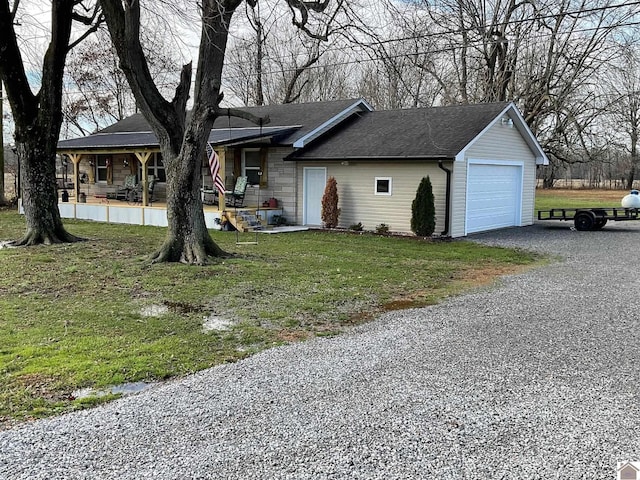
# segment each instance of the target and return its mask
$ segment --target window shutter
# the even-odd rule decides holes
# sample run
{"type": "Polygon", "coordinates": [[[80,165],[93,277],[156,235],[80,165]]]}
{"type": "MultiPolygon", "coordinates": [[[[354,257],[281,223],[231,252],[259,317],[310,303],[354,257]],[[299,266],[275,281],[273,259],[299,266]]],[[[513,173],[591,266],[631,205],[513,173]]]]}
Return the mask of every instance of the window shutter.
{"type": "Polygon", "coordinates": [[[107,172],[107,184],[112,186],[113,182],[113,162],[112,157],[108,157],[106,160],[107,172]]]}
{"type": "Polygon", "coordinates": [[[260,150],[261,167],[262,175],[260,178],[260,188],[268,188],[268,148],[262,147],[260,150]]]}
{"type": "Polygon", "coordinates": [[[235,148],[234,151],[234,157],[233,174],[235,178],[237,178],[242,175],[242,150],[239,148],[235,148]]]}

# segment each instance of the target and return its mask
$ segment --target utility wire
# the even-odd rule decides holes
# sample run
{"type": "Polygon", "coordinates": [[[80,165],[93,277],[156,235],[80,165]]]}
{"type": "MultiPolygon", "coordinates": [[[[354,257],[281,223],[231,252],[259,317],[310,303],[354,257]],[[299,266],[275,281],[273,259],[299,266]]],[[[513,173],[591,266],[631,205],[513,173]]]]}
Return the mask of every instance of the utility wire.
{"type": "MultiPolygon", "coordinates": [[[[406,57],[416,57],[427,56],[456,51],[460,47],[456,45],[447,46],[423,50],[402,52],[391,55],[386,55],[381,58],[358,58],[335,62],[312,65],[306,69],[310,71],[352,65],[358,65],[396,59],[406,57]]],[[[288,68],[282,68],[263,71],[263,75],[267,76],[280,74],[294,73],[298,67],[294,67],[288,68]]],[[[234,80],[256,76],[255,72],[250,71],[248,72],[242,72],[235,75],[223,75],[223,80],[234,80]]],[[[67,93],[71,94],[92,93],[102,93],[107,94],[112,92],[107,89],[72,90],[68,89],[67,93]]],[[[590,27],[571,31],[570,34],[585,33],[609,28],[607,27],[590,27]]],[[[247,66],[251,66],[253,62],[225,62],[225,68],[247,66]]],[[[552,36],[552,33],[545,33],[527,37],[529,41],[541,40],[552,36]]],[[[622,28],[636,26],[640,25],[640,21],[617,25],[616,28],[622,28]]],[[[467,44],[467,46],[474,47],[481,47],[485,45],[484,41],[479,40],[467,44]]],[[[181,70],[161,70],[157,74],[178,74],[181,70]]],[[[169,88],[176,85],[172,83],[164,83],[157,86],[160,88],[169,88]]],[[[344,52],[344,48],[336,49],[330,51],[344,52]]],[[[275,58],[271,57],[273,61],[284,60],[283,58],[275,58]]],[[[195,84],[195,76],[191,81],[195,84]]]]}
{"type": "MultiPolygon", "coordinates": [[[[511,20],[507,22],[501,22],[491,25],[482,25],[461,29],[440,30],[435,32],[417,34],[400,38],[381,40],[357,46],[364,49],[391,43],[420,40],[426,38],[446,36],[472,32],[491,27],[514,25],[529,22],[539,21],[545,19],[558,18],[561,14],[550,14],[530,18],[511,20]]],[[[401,52],[391,55],[385,55],[381,58],[358,58],[335,62],[314,65],[306,68],[308,70],[318,70],[326,68],[369,63],[406,57],[413,57],[439,54],[457,50],[458,46],[449,46],[410,52],[401,52]]],[[[620,8],[640,5],[640,0],[616,4],[562,12],[564,16],[583,15],[620,8]]],[[[576,34],[604,30],[621,29],[640,25],[640,21],[617,24],[613,26],[601,26],[572,30],[566,34],[576,34]]],[[[276,70],[263,71],[264,76],[296,72],[298,66],[288,68],[280,68],[276,70]]],[[[251,76],[255,76],[255,72],[244,72],[237,75],[225,75],[222,80],[234,80],[251,76]]],[[[225,68],[252,66],[251,60],[244,62],[225,62],[225,68]]],[[[92,93],[112,93],[108,90],[81,90],[66,90],[69,94],[92,93]]],[[[551,37],[553,33],[541,33],[525,37],[531,41],[539,40],[551,37]]],[[[323,55],[335,52],[344,52],[345,46],[329,48],[323,51],[323,55]]],[[[466,45],[472,47],[481,47],[485,45],[485,41],[477,40],[466,45]]],[[[174,70],[161,70],[157,74],[180,74],[180,69],[174,70]]],[[[286,61],[285,57],[267,57],[266,60],[271,60],[278,63],[286,61]]],[[[174,86],[170,83],[157,85],[161,88],[174,86]]],[[[196,82],[194,77],[192,83],[196,82]]]]}
{"type": "MultiPolygon", "coordinates": [[[[443,35],[468,33],[491,27],[494,28],[550,19],[556,19],[562,16],[578,16],[626,7],[636,6],[640,6],[640,1],[632,1],[616,4],[569,11],[552,14],[543,15],[506,21],[507,22],[497,22],[494,24],[488,24],[478,25],[471,27],[427,33],[421,33],[404,37],[377,41],[371,44],[376,45],[413,40],[443,35]]],[[[636,16],[639,12],[634,12],[631,16],[636,16]]]]}

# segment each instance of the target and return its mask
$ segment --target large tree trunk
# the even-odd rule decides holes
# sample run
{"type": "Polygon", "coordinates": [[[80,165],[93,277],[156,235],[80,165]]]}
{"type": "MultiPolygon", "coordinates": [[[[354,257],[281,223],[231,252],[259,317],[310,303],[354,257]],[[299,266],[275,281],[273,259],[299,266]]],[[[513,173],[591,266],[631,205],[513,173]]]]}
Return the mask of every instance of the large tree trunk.
{"type": "MultiPolygon", "coordinates": [[[[167,176],[167,207],[168,229],[164,244],[153,256],[154,262],[181,261],[186,263],[205,264],[208,256],[219,256],[225,254],[213,241],[206,228],[200,195],[201,175],[201,164],[207,140],[216,116],[220,114],[222,72],[231,18],[242,0],[204,0],[200,2],[202,28],[191,116],[187,119],[186,108],[191,84],[192,64],[183,65],[180,81],[170,102],[161,95],[150,72],[145,52],[140,41],[141,16],[140,1],[102,0],[103,13],[125,74],[141,110],[158,139],[165,164],[167,176]]],[[[286,0],[292,10],[297,10],[300,16],[292,19],[298,27],[311,34],[306,27],[310,11],[324,12],[329,2],[314,0],[286,0]]],[[[250,6],[256,6],[256,1],[249,1],[250,6]]],[[[226,109],[231,116],[233,109],[226,109]]],[[[235,111],[234,116],[243,113],[235,111]]],[[[258,119],[261,125],[265,119],[258,119]]]]}
{"type": "Polygon", "coordinates": [[[180,262],[201,265],[206,264],[209,256],[218,257],[227,255],[212,239],[205,224],[204,212],[200,194],[201,178],[201,164],[198,158],[188,158],[195,153],[193,147],[183,149],[183,158],[174,156],[163,149],[163,157],[167,171],[167,212],[168,228],[164,243],[151,257],[153,262],[180,262]]]}
{"type": "Polygon", "coordinates": [[[27,140],[16,143],[17,154],[21,164],[21,180],[22,202],[24,210],[26,223],[26,234],[20,239],[15,241],[14,245],[27,246],[39,244],[49,244],[76,241],[80,239],[70,234],[65,230],[59,213],[55,169],[55,154],[42,143],[46,143],[45,136],[36,131],[31,131],[27,140]]]}
{"type": "Polygon", "coordinates": [[[183,66],[180,81],[172,101],[167,101],[159,92],[150,73],[144,51],[140,42],[140,6],[138,2],[123,3],[118,0],[102,0],[103,11],[123,69],[142,112],[158,138],[167,174],[167,235],[162,247],[151,256],[154,262],[181,262],[193,264],[206,264],[208,256],[221,256],[225,254],[214,242],[205,225],[203,206],[200,196],[201,176],[201,165],[206,143],[220,103],[220,81],[230,21],[235,9],[242,0],[204,0],[201,5],[203,22],[194,95],[194,106],[190,117],[187,121],[186,109],[192,74],[191,63],[183,66]]]}
{"type": "MultiPolygon", "coordinates": [[[[83,12],[74,12],[74,8],[79,2],[72,0],[59,0],[51,3],[51,38],[42,62],[42,74],[40,79],[40,89],[36,95],[32,92],[29,80],[34,74],[33,70],[27,75],[23,62],[14,22],[15,10],[9,10],[9,2],[0,2],[0,77],[12,109],[15,126],[15,137],[18,157],[21,169],[21,188],[27,229],[23,238],[14,242],[19,245],[47,244],[79,240],[66,232],[62,224],[57,203],[55,164],[56,148],[62,120],[61,100],[64,67],[67,53],[75,45],[97,29],[100,22],[97,7],[92,17],[85,17],[83,12]],[[83,20],[84,25],[92,25],[73,43],[69,43],[73,20],[83,20]]],[[[14,8],[18,7],[19,2],[14,2],[14,8]]]]}

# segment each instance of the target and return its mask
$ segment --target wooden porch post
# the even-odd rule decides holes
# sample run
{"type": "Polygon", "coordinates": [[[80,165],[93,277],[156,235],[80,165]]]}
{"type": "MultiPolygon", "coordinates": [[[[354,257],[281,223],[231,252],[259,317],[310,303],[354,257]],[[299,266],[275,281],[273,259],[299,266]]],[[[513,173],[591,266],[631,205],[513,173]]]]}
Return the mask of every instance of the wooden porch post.
{"type": "Polygon", "coordinates": [[[74,181],[75,201],[77,202],[80,191],[79,182],[79,164],[82,158],[82,154],[77,154],[69,153],[68,156],[71,160],[73,164],[74,170],[73,177],[74,181]]]}
{"type": "Polygon", "coordinates": [[[135,152],[136,156],[141,163],[142,167],[142,177],[141,181],[142,185],[142,207],[148,206],[148,174],[147,170],[146,165],[151,155],[151,152],[135,152]]]}

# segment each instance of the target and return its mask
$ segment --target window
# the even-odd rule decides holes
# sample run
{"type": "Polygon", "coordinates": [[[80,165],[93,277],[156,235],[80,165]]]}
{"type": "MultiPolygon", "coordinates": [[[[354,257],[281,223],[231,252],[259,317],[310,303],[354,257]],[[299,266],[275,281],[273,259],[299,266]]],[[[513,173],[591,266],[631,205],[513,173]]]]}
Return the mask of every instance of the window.
{"type": "MultiPolygon", "coordinates": [[[[157,152],[152,155],[147,162],[147,175],[153,175],[157,182],[166,182],[166,174],[164,165],[163,165],[161,153],[157,152]]],[[[140,171],[139,173],[139,177],[142,178],[140,171]]]]}
{"type": "Polygon", "coordinates": [[[261,152],[260,149],[243,149],[242,168],[243,175],[248,176],[248,185],[259,185],[261,180],[259,174],[262,170],[261,152]]]}
{"type": "Polygon", "coordinates": [[[390,196],[392,195],[392,177],[375,177],[375,189],[374,191],[375,195],[390,196]]]}
{"type": "Polygon", "coordinates": [[[110,164],[110,157],[102,156],[97,156],[96,167],[96,181],[101,182],[107,182],[108,174],[108,168],[110,164]]]}

